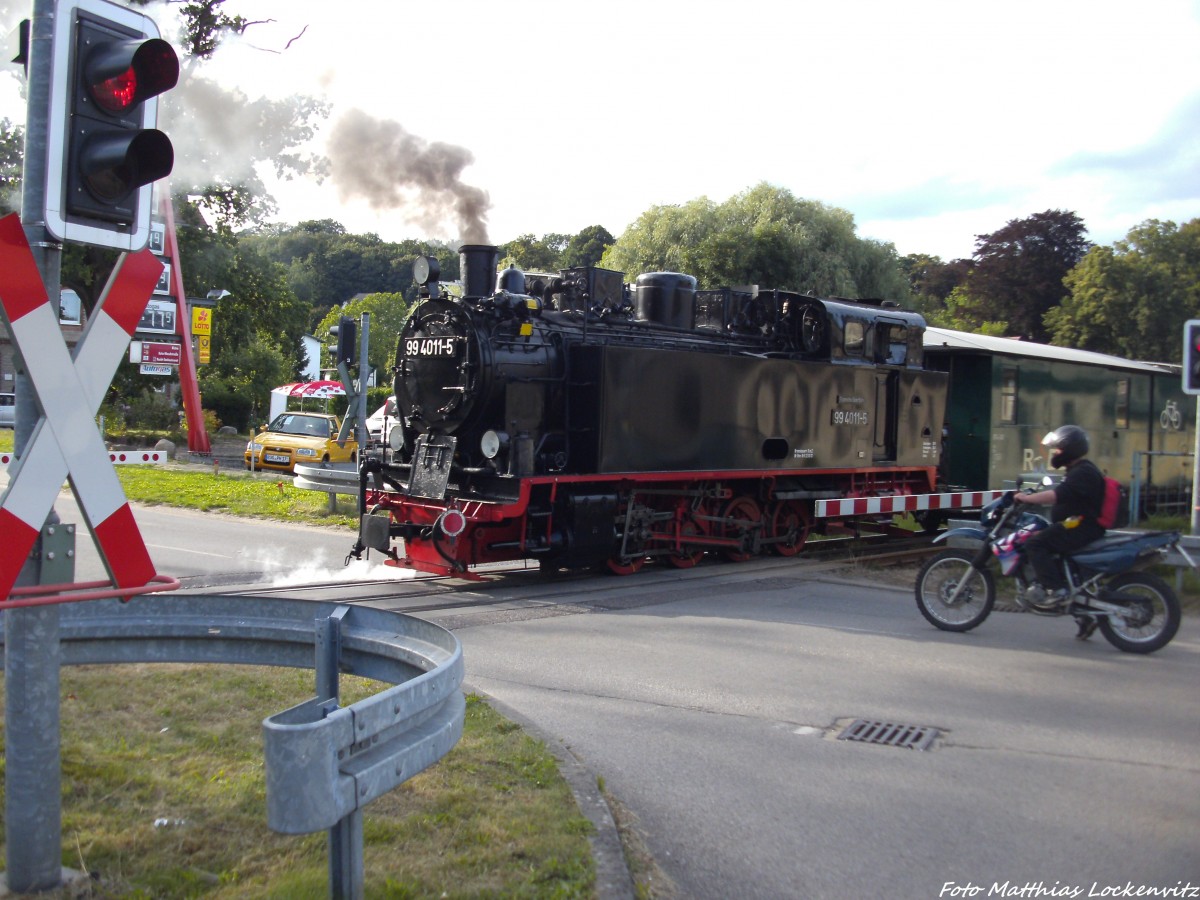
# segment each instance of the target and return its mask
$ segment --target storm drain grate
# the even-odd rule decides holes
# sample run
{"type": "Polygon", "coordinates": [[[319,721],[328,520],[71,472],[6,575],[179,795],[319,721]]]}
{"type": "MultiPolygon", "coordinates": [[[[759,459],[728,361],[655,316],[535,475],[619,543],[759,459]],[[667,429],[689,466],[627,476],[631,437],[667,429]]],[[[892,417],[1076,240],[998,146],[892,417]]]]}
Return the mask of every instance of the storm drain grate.
{"type": "Polygon", "coordinates": [[[849,740],[919,750],[927,750],[939,734],[937,729],[924,726],[916,726],[860,719],[856,719],[838,735],[838,740],[849,740]]]}

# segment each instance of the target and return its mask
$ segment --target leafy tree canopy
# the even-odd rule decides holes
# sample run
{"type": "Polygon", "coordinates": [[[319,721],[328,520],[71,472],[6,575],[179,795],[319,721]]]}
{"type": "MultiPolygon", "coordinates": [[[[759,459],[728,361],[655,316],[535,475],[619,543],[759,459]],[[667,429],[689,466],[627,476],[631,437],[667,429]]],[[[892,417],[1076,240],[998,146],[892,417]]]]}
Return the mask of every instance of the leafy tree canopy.
{"type": "Polygon", "coordinates": [[[1179,226],[1169,221],[1148,220],[1133,229],[1112,247],[1094,247],[1065,278],[1069,296],[1046,314],[1045,325],[1054,343],[1114,354],[1133,359],[1173,362],[1181,361],[1183,322],[1200,314],[1200,219],[1194,219],[1179,226]]]}
{"type": "Polygon", "coordinates": [[[518,267],[527,272],[553,272],[560,269],[563,254],[570,240],[570,236],[561,234],[549,233],[539,239],[532,234],[524,234],[501,246],[501,255],[504,262],[518,267]]]}
{"type": "MultiPolygon", "coordinates": [[[[398,336],[409,311],[409,304],[401,293],[373,293],[354,298],[330,310],[316,328],[315,334],[327,347],[333,343],[329,330],[345,315],[360,324],[363,312],[370,314],[368,349],[368,363],[376,372],[376,385],[390,383],[390,373],[395,361],[395,354],[398,336]]],[[[330,360],[324,359],[323,364],[328,365],[330,360]]]]}
{"type": "Polygon", "coordinates": [[[23,159],[24,131],[22,127],[14,125],[8,118],[0,119],[0,214],[6,214],[21,210],[21,184],[23,159]]]}
{"type": "Polygon", "coordinates": [[[843,297],[908,299],[909,289],[892,245],[857,237],[850,212],[796,197],[785,189],[763,183],[719,205],[703,197],[680,206],[653,206],[622,234],[603,257],[603,266],[633,274],[658,270],[679,271],[696,276],[701,287],[755,284],[843,297]]]}
{"type": "Polygon", "coordinates": [[[593,225],[585,228],[570,239],[562,255],[561,268],[571,268],[598,265],[609,247],[615,242],[615,238],[603,226],[593,225]]]}
{"type": "Polygon", "coordinates": [[[314,330],[327,312],[358,294],[381,293],[403,294],[409,300],[416,296],[411,264],[418,255],[433,255],[439,259],[444,280],[452,280],[458,277],[458,253],[440,242],[411,240],[387,242],[372,234],[361,235],[347,234],[343,226],[331,219],[302,222],[294,226],[273,226],[242,234],[241,240],[287,268],[288,283],[299,298],[310,304],[314,313],[311,323],[314,330]]]}
{"type": "Polygon", "coordinates": [[[1075,213],[1061,210],[1049,210],[1023,219],[1012,220],[995,233],[977,236],[972,265],[964,280],[959,298],[958,314],[964,323],[1008,322],[1007,334],[1045,343],[1050,337],[1043,323],[1046,313],[1061,302],[1068,292],[1062,281],[1090,248],[1083,222],[1075,213]]]}
{"type": "Polygon", "coordinates": [[[175,202],[177,230],[186,294],[205,298],[213,290],[229,292],[217,302],[213,313],[212,362],[199,368],[201,390],[206,408],[214,408],[222,421],[243,430],[250,418],[264,415],[269,405],[269,391],[278,385],[296,380],[304,362],[301,338],[307,329],[309,306],[289,288],[286,269],[253,246],[241,242],[227,230],[207,227],[198,205],[175,202]]]}

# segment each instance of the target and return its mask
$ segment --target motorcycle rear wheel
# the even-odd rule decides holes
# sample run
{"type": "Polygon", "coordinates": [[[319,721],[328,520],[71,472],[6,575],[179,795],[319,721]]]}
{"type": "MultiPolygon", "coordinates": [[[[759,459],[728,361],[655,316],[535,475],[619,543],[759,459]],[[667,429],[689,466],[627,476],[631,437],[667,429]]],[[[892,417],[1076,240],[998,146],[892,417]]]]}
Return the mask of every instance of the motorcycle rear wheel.
{"type": "Polygon", "coordinates": [[[954,632],[965,632],[982,623],[990,613],[996,600],[996,589],[993,574],[987,569],[981,570],[972,568],[973,552],[951,549],[934,556],[923,565],[916,580],[915,595],[918,608],[926,619],[939,629],[954,632]],[[967,583],[952,604],[950,601],[959,583],[965,579],[967,583]]]}
{"type": "Polygon", "coordinates": [[[1119,594],[1121,598],[1138,598],[1125,603],[1129,610],[1128,616],[1106,616],[1099,618],[1098,624],[1101,632],[1112,645],[1125,652],[1147,654],[1162,648],[1175,636],[1181,622],[1181,608],[1175,592],[1159,577],[1145,572],[1135,572],[1118,576],[1106,585],[1106,593],[1119,594]]]}

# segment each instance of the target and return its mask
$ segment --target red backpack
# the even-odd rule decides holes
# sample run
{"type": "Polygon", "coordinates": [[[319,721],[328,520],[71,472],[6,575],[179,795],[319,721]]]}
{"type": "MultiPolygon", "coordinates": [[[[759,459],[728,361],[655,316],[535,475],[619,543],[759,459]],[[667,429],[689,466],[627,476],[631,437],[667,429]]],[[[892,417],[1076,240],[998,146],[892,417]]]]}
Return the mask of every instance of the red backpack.
{"type": "Polygon", "coordinates": [[[1105,490],[1100,514],[1097,521],[1105,529],[1126,527],[1129,523],[1129,510],[1128,493],[1118,481],[1110,477],[1104,476],[1105,490]]]}

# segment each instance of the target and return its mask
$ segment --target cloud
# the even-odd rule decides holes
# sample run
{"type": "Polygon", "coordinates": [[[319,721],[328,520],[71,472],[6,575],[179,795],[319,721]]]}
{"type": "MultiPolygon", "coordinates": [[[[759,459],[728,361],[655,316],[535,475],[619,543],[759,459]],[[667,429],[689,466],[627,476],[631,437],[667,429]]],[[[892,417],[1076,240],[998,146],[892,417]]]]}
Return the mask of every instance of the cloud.
{"type": "Polygon", "coordinates": [[[1196,94],[1180,104],[1157,133],[1145,143],[1114,151],[1098,152],[1091,151],[1072,154],[1051,167],[1049,175],[1062,178],[1085,177],[1110,179],[1114,188],[1113,199],[1119,202],[1135,201],[1141,204],[1160,202],[1195,202],[1200,200],[1200,94],[1196,94]]]}

